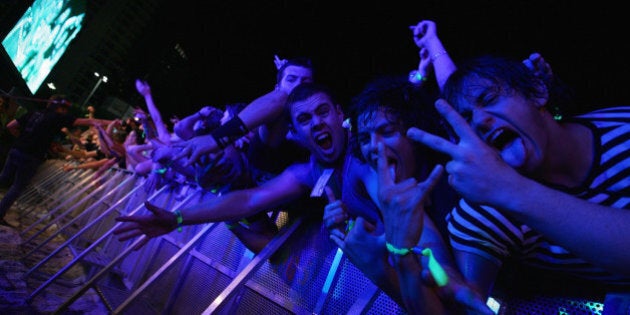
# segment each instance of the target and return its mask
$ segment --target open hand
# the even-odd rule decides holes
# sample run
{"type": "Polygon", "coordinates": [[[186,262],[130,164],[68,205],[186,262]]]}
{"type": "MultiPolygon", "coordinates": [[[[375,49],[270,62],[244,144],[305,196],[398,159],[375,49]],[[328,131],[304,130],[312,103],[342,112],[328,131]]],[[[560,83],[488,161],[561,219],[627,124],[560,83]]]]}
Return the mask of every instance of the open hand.
{"type": "Polygon", "coordinates": [[[164,209],[154,205],[147,201],[144,206],[152,213],[148,215],[142,215],[120,216],[115,219],[117,221],[126,223],[113,230],[113,234],[118,236],[119,241],[126,241],[141,235],[146,235],[146,238],[144,239],[133,248],[136,250],[145,245],[149,240],[151,238],[169,233],[177,227],[177,220],[175,214],[164,209]]]}

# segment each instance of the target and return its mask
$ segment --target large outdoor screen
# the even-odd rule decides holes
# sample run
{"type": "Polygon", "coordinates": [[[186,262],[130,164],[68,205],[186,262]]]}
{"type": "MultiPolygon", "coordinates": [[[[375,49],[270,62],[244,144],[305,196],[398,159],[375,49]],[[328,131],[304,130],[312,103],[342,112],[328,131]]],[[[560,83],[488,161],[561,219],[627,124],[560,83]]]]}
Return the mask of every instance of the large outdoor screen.
{"type": "Polygon", "coordinates": [[[35,94],[82,27],[82,23],[85,15],[85,0],[35,0],[12,29],[2,41],[3,46],[31,92],[35,94]]]}

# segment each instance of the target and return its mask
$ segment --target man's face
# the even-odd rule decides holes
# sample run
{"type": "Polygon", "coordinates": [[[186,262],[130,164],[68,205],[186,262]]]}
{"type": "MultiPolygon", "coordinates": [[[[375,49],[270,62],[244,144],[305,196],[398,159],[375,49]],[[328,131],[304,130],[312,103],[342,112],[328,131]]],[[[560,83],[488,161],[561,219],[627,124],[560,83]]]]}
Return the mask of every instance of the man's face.
{"type": "Polygon", "coordinates": [[[285,92],[288,94],[298,85],[302,83],[309,83],[313,82],[313,74],[311,69],[306,68],[298,66],[287,66],[284,70],[282,79],[280,81],[276,86],[276,88],[285,92]]]}
{"type": "Polygon", "coordinates": [[[411,177],[415,174],[417,162],[414,153],[414,146],[410,139],[406,137],[404,128],[402,124],[394,119],[391,115],[387,115],[381,107],[376,113],[363,113],[358,116],[357,129],[357,137],[362,155],[371,167],[376,171],[378,154],[377,145],[380,141],[384,144],[388,167],[393,178],[397,181],[401,181],[411,177]]]}
{"type": "Polygon", "coordinates": [[[542,105],[537,101],[528,99],[514,91],[498,87],[485,80],[471,81],[465,93],[466,97],[461,97],[457,108],[460,113],[469,123],[480,138],[499,153],[504,161],[514,168],[526,173],[534,170],[540,166],[544,157],[548,141],[545,131],[544,117],[545,113],[542,109],[542,105]]]}
{"type": "Polygon", "coordinates": [[[294,129],[292,131],[296,139],[304,146],[309,149],[318,161],[328,164],[336,162],[342,155],[345,149],[346,137],[345,131],[342,126],[343,120],[343,113],[338,105],[335,105],[327,94],[321,92],[313,95],[306,100],[294,103],[291,108],[291,120],[294,129]]]}

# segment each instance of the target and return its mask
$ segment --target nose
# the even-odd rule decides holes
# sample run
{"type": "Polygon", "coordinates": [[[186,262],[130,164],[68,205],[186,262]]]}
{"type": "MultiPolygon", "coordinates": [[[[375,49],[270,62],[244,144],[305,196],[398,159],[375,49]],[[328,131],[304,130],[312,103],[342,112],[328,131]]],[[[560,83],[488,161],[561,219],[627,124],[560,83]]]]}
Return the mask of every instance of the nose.
{"type": "Polygon", "coordinates": [[[323,118],[318,115],[314,115],[311,121],[312,127],[316,127],[324,125],[323,124],[323,118]]]}
{"type": "Polygon", "coordinates": [[[486,111],[482,108],[476,108],[472,109],[472,114],[471,125],[474,129],[483,132],[490,130],[493,119],[493,116],[486,111]]]}
{"type": "Polygon", "coordinates": [[[370,153],[378,154],[377,153],[378,147],[378,143],[382,141],[381,136],[377,133],[371,133],[370,136],[369,148],[368,148],[370,153]]]}

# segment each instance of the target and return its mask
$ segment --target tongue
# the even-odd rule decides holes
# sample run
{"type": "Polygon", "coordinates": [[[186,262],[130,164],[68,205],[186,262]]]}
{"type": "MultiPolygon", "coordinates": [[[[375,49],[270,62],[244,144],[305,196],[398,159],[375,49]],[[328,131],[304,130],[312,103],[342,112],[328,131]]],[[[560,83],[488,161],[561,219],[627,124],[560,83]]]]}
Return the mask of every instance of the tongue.
{"type": "Polygon", "coordinates": [[[521,138],[515,138],[515,139],[506,144],[501,151],[501,155],[504,161],[511,166],[515,168],[521,168],[525,162],[525,147],[523,142],[521,138]]]}

